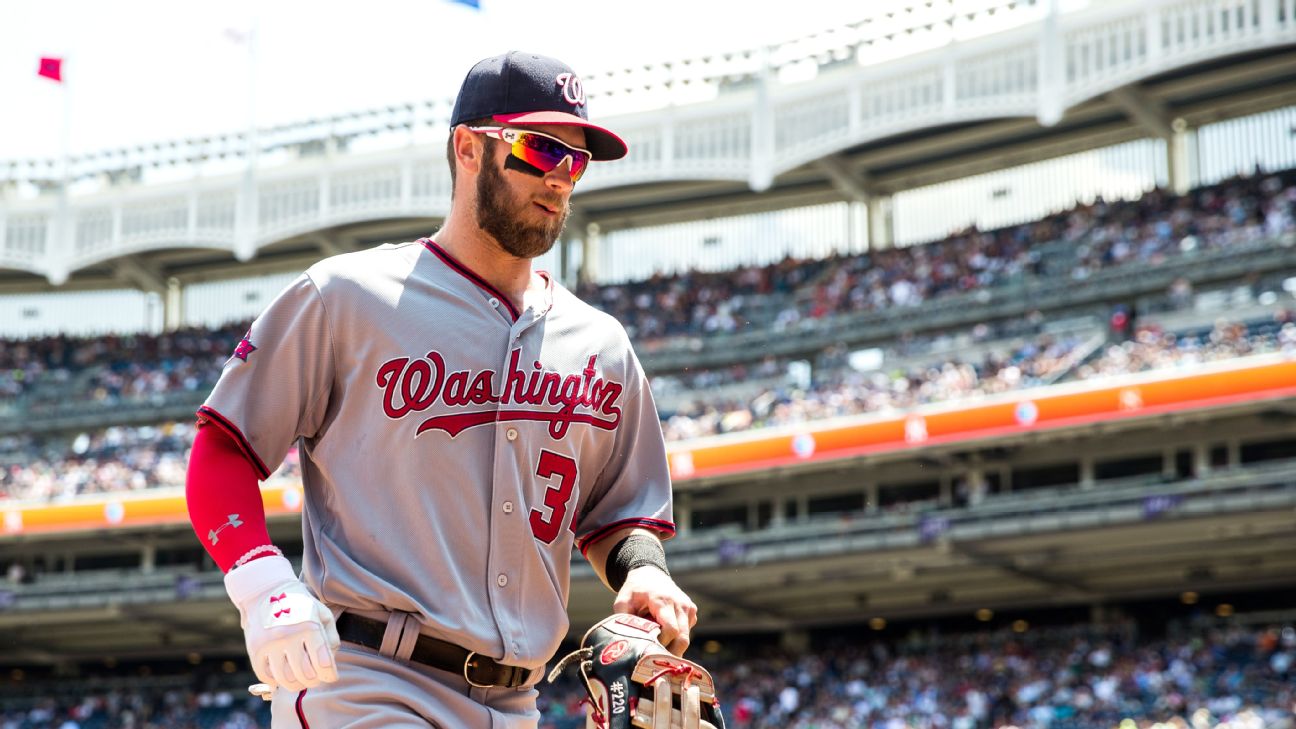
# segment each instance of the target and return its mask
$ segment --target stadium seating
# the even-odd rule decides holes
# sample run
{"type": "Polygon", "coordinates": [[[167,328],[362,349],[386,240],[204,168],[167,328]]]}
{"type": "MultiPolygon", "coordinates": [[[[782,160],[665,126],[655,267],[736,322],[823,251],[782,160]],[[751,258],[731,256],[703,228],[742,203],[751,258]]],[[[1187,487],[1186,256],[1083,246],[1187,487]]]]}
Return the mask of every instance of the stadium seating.
{"type": "Polygon", "coordinates": [[[755,379],[745,366],[691,373],[675,397],[667,396],[659,405],[668,439],[678,440],[847,415],[895,411],[919,405],[1023,389],[1044,384],[1163,369],[1273,352],[1296,353],[1296,313],[1282,308],[1268,318],[1249,323],[1222,321],[1204,331],[1162,332],[1154,328],[1138,329],[1131,337],[1108,340],[1092,330],[1061,337],[1042,335],[1025,340],[1010,340],[982,350],[980,359],[970,359],[966,350],[955,356],[943,351],[912,357],[863,371],[851,368],[836,349],[817,357],[812,383],[790,383],[784,362],[770,359],[755,368],[755,379]],[[725,388],[730,381],[741,385],[725,388]]]}
{"type": "MultiPolygon", "coordinates": [[[[1063,382],[1115,376],[1277,352],[1296,354],[1296,316],[1283,293],[1289,270],[1275,263],[1296,241],[1296,190],[1287,174],[1233,180],[1179,199],[1155,190],[1139,202],[1084,205],[1031,224],[990,232],[969,231],[929,245],[814,261],[794,261],[713,274],[691,273],[587,289],[580,293],[621,319],[644,351],[667,438],[681,440],[859,413],[882,412],[1063,382]],[[1111,301],[1137,302],[1137,317],[1111,301]],[[1156,281],[1144,281],[1148,263],[1158,264],[1156,281]]],[[[812,649],[753,651],[736,641],[701,659],[716,665],[730,727],[748,729],[940,728],[1086,729],[1090,727],[1291,727],[1296,631],[1286,613],[1276,623],[1209,622],[1144,637],[1131,624],[1070,626],[870,640],[862,625],[820,635],[812,649]]],[[[180,487],[193,431],[191,415],[249,323],[147,335],[0,341],[0,411],[14,427],[0,435],[0,501],[61,502],[79,495],[180,487]]],[[[750,532],[698,510],[690,536],[673,545],[676,560],[712,553],[740,531],[748,548],[798,544],[809,535],[831,534],[865,543],[919,530],[925,518],[971,530],[1029,518],[1043,510],[1056,526],[1090,518],[1101,508],[1144,509],[1149,498],[1171,498],[1186,511],[1217,508],[1231,499],[1262,506],[1287,491],[1294,471],[1289,457],[1224,470],[1206,480],[1154,474],[975,495],[955,483],[949,504],[927,493],[887,500],[869,511],[815,512],[777,529],[750,532]]],[[[219,729],[269,726],[266,705],[243,694],[251,676],[236,671],[198,684],[190,674],[76,680],[0,677],[0,729],[181,726],[219,729]]],[[[92,607],[104,600],[172,600],[182,582],[217,592],[219,573],[197,564],[170,562],[145,574],[133,566],[11,576],[10,595],[57,609],[92,607]]],[[[580,689],[568,677],[542,693],[543,729],[583,727],[580,689]]],[[[300,478],[295,449],[272,478],[290,481],[300,478]]]]}
{"type": "MultiPolygon", "coordinates": [[[[695,13],[657,13],[713,39],[701,55],[603,68],[583,86],[636,152],[582,181],[562,234],[536,267],[560,272],[580,297],[623,324],[647,375],[668,449],[671,575],[700,609],[689,656],[712,669],[729,729],[1296,729],[1296,105],[1296,0],[1160,0],[1154,3],[900,0],[791,42],[732,48],[695,13]]],[[[394,105],[285,122],[250,113],[246,131],[194,130],[91,152],[87,135],[64,133],[62,159],[40,152],[40,134],[11,134],[23,158],[0,161],[0,319],[15,338],[0,338],[0,729],[248,729],[270,726],[270,705],[253,696],[243,630],[211,550],[223,528],[191,525],[184,483],[199,407],[276,287],[316,259],[432,233],[454,186],[440,155],[449,103],[399,100],[394,105]],[[39,333],[140,328],[96,337],[39,333]]],[[[269,539],[297,569],[358,535],[301,528],[331,486],[301,467],[309,440],[293,446],[260,490],[269,539]]],[[[570,622],[557,659],[614,601],[600,572],[563,534],[552,572],[570,622]]],[[[540,688],[538,729],[586,729],[585,691],[572,669],[540,688]]],[[[602,474],[582,470],[568,508],[576,541],[597,535],[602,474]]],[[[382,509],[388,491],[446,500],[438,481],[362,484],[382,509]]],[[[40,58],[42,97],[67,96],[59,58],[40,58]]],[[[262,28],[225,34],[249,52],[247,81],[256,86],[258,51],[262,28]]],[[[533,468],[504,486],[537,494],[554,485],[533,468]]],[[[258,507],[241,501],[226,523],[260,524],[258,507]]],[[[793,8],[797,21],[816,22],[823,9],[793,8]]],[[[513,528],[487,504],[492,533],[513,528]]]]}
{"type": "MultiPolygon", "coordinates": [[[[1217,325],[1208,311],[1191,325],[1167,334],[1156,325],[1133,328],[1123,308],[1105,322],[1108,311],[1084,304],[1046,314],[1037,308],[1007,319],[983,316],[989,307],[971,308],[976,324],[907,332],[876,351],[881,361],[870,368],[850,361],[851,342],[833,335],[828,346],[773,354],[773,342],[832,318],[916,311],[919,304],[1032,274],[1087,284],[1102,273],[1199,255],[1207,249],[1254,246],[1260,255],[1296,237],[1296,188],[1288,173],[1230,180],[1180,199],[1155,190],[1136,202],[1084,205],[1034,223],[987,233],[973,231],[924,246],[818,261],[793,261],[714,274],[688,274],[586,289],[582,293],[623,320],[642,346],[698,336],[757,339],[730,352],[731,363],[651,372],[667,438],[677,440],[865,412],[879,412],[1062,381],[1180,366],[1189,363],[1296,349],[1296,325],[1282,301],[1260,308],[1246,324],[1217,325]],[[807,362],[799,377],[788,375],[793,362],[807,362]],[[764,311],[761,327],[741,314],[764,311]]],[[[9,432],[0,436],[0,498],[48,500],[86,493],[134,490],[182,484],[191,413],[219,376],[220,368],[249,324],[240,322],[216,329],[185,329],[160,335],[128,334],[81,339],[60,336],[29,340],[0,340],[0,409],[9,432]]],[[[1182,276],[1144,302],[1146,310],[1192,307],[1194,282],[1182,276]]],[[[1223,280],[1222,285],[1282,290],[1285,272],[1223,280]]],[[[290,456],[281,475],[291,476],[296,465],[290,456]]]]}
{"type": "MultiPolygon", "coordinates": [[[[1019,624],[993,629],[951,631],[924,624],[873,637],[866,625],[821,630],[803,650],[781,648],[770,635],[714,643],[709,654],[695,646],[696,659],[717,667],[714,677],[723,694],[727,725],[736,729],[975,728],[1010,725],[1026,729],[1176,726],[1209,729],[1292,726],[1293,674],[1296,669],[1296,629],[1291,621],[1218,620],[1202,613],[1173,620],[1168,631],[1129,619],[1103,624],[1019,624]]],[[[247,671],[163,674],[140,668],[135,675],[65,679],[37,676],[0,683],[0,727],[7,729],[98,729],[102,727],[197,727],[201,729],[246,729],[269,726],[267,706],[243,691],[254,680],[247,671]]],[[[578,729],[584,726],[581,690],[570,672],[555,684],[541,684],[541,729],[578,729]]]]}
{"type": "MultiPolygon", "coordinates": [[[[669,391],[657,403],[668,440],[680,440],[855,414],[895,411],[919,405],[1017,390],[1045,384],[1161,369],[1274,352],[1296,354],[1296,313],[1281,308],[1269,318],[1245,323],[1222,320],[1210,327],[1167,333],[1154,328],[1137,329],[1129,338],[1109,340],[1089,326],[1059,337],[1047,334],[967,345],[975,333],[956,333],[949,341],[964,343],[957,358],[941,345],[908,345],[909,352],[882,367],[862,371],[852,368],[840,347],[822,353],[816,360],[810,378],[804,384],[790,381],[785,360],[768,359],[753,365],[689,373],[685,378],[657,377],[654,383],[669,391]]],[[[154,425],[112,427],[69,434],[0,436],[0,499],[55,500],[80,494],[117,492],[182,485],[193,428],[189,421],[170,421],[154,425]]],[[[272,477],[290,479],[298,475],[295,449],[272,477]]]]}
{"type": "MultiPolygon", "coordinates": [[[[801,356],[835,346],[960,330],[1030,314],[1046,303],[1032,292],[1047,290],[1067,296],[1050,315],[1067,317],[1115,297],[1166,291],[1175,282],[1222,275],[1216,252],[1226,253],[1240,280],[1257,273],[1257,256],[1274,256],[1275,241],[1288,248],[1296,238],[1296,174],[1289,172],[1232,179],[1180,198],[1155,189],[1138,201],[1084,204],[1035,222],[993,231],[966,231],[929,244],[821,260],[791,261],[733,271],[659,276],[640,282],[582,288],[581,295],[623,321],[652,373],[748,364],[767,355],[801,356]],[[1131,279],[1140,286],[1110,289],[1098,284],[1131,279]],[[1165,285],[1146,274],[1145,264],[1156,264],[1165,285]],[[993,291],[1003,291],[1008,304],[996,305],[993,291]]],[[[94,409],[112,408],[113,422],[144,422],[161,410],[175,418],[190,410],[213,385],[224,361],[247,329],[246,321],[211,330],[187,329],[157,335],[129,334],[83,339],[61,336],[30,340],[0,340],[0,415],[68,427],[70,417],[83,425],[94,409]]]]}

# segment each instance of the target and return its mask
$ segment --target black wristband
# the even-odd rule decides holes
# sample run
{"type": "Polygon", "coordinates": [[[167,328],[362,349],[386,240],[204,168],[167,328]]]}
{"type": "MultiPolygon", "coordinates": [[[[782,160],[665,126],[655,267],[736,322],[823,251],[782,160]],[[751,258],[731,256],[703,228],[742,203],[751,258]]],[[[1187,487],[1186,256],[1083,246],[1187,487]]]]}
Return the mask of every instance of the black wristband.
{"type": "Polygon", "coordinates": [[[666,574],[670,574],[667,567],[664,549],[659,539],[643,534],[633,534],[624,538],[615,545],[609,553],[606,566],[606,574],[609,585],[615,591],[619,591],[624,584],[629,572],[633,569],[641,566],[650,565],[656,567],[666,574]]]}

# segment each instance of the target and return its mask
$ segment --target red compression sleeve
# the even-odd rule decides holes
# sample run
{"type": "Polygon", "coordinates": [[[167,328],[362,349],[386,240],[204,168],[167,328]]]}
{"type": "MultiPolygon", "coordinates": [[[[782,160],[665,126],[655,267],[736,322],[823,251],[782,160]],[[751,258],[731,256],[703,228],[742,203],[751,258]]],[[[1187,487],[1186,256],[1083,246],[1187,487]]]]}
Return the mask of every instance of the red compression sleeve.
{"type": "MultiPolygon", "coordinates": [[[[270,544],[257,471],[232,438],[217,427],[206,425],[199,428],[192,447],[186,481],[186,500],[192,526],[204,547],[222,570],[228,572],[241,557],[257,547],[270,544]]],[[[270,556],[269,551],[257,556],[270,556]]]]}

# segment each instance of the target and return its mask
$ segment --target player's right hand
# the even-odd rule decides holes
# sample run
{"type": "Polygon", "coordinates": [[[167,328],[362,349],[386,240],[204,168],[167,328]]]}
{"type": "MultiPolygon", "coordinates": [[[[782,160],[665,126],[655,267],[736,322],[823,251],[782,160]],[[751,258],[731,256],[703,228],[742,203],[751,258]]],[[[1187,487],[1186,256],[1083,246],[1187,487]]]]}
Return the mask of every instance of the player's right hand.
{"type": "Polygon", "coordinates": [[[277,555],[254,560],[231,570],[225,577],[226,591],[239,610],[247,648],[253,669],[259,680],[272,686],[297,691],[337,680],[336,653],[340,642],[332,613],[308,591],[296,576],[288,560],[277,555]]]}

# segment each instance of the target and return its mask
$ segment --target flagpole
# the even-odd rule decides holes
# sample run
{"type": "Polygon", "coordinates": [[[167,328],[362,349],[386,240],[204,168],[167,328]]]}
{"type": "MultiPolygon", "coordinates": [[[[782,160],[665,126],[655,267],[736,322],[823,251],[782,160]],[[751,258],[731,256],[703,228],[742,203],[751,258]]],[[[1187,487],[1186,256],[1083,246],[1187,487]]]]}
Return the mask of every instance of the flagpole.
{"type": "Polygon", "coordinates": [[[248,61],[247,98],[247,129],[245,133],[245,157],[246,165],[240,195],[241,203],[235,243],[235,258],[240,261],[250,260],[255,254],[255,238],[258,214],[258,194],[256,180],[256,169],[259,153],[256,106],[257,102],[257,75],[259,35],[259,17],[254,13],[247,39],[248,61]]]}
{"type": "Polygon", "coordinates": [[[71,100],[70,80],[64,76],[61,83],[62,87],[62,123],[60,135],[61,172],[60,176],[61,188],[66,192],[71,180],[70,159],[70,131],[72,111],[71,100]]]}
{"type": "Polygon", "coordinates": [[[259,34],[259,23],[258,16],[254,14],[248,36],[248,76],[247,91],[248,95],[247,110],[247,125],[248,159],[249,167],[254,169],[259,151],[257,128],[257,77],[259,34]]]}
{"type": "Polygon", "coordinates": [[[59,286],[66,281],[68,274],[66,267],[74,249],[72,216],[70,206],[71,165],[70,160],[70,133],[72,110],[70,87],[70,79],[64,74],[67,58],[64,56],[60,64],[59,81],[62,98],[62,115],[60,135],[60,177],[58,207],[58,237],[55,247],[63,251],[63,260],[56,264],[59,268],[55,269],[52,282],[59,286]]]}

